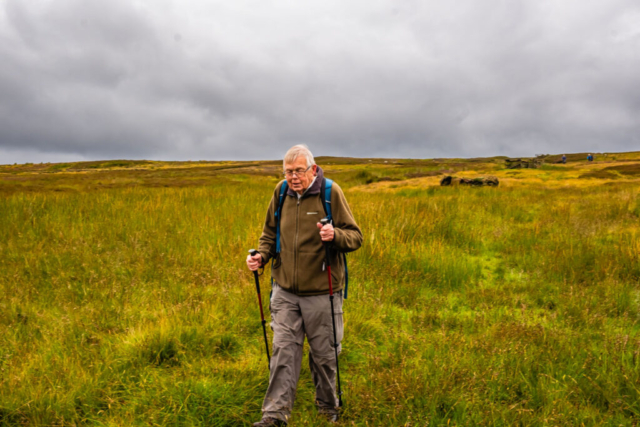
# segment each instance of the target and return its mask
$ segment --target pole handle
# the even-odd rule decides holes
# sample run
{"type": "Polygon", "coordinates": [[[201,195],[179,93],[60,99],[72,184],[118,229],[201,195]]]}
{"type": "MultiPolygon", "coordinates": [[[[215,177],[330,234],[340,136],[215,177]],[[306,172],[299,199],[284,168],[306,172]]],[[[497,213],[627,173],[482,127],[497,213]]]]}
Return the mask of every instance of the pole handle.
{"type": "MultiPolygon", "coordinates": [[[[330,269],[330,251],[329,242],[324,242],[323,240],[323,245],[325,249],[326,261],[327,268],[330,269]]],[[[326,218],[323,218],[319,221],[323,226],[331,223],[331,221],[328,217],[324,217],[326,218]]]]}
{"type": "MultiPolygon", "coordinates": [[[[253,271],[256,287],[256,288],[258,295],[260,295],[259,278],[258,273],[257,271],[253,271]]],[[[249,252],[249,253],[252,257],[259,253],[258,251],[254,249],[250,249],[249,252]]]]}

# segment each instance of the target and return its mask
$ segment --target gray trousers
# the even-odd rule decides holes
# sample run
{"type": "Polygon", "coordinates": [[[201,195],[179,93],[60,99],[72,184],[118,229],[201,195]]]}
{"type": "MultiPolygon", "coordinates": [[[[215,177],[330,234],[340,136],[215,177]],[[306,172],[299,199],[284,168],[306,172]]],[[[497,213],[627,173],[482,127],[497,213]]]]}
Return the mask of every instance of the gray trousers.
{"type": "MultiPolygon", "coordinates": [[[[338,401],[336,397],[336,368],[330,300],[329,295],[303,297],[287,292],[274,282],[270,306],[272,320],[271,325],[274,334],[273,343],[273,354],[271,360],[269,386],[262,406],[263,417],[274,417],[288,422],[295,399],[295,395],[301,367],[303,344],[306,335],[310,347],[309,364],[316,391],[316,404],[320,412],[332,414],[338,411],[338,401]]],[[[337,340],[340,345],[343,335],[343,298],[341,292],[334,295],[334,308],[337,340]]],[[[342,349],[339,345],[338,352],[342,349]]]]}

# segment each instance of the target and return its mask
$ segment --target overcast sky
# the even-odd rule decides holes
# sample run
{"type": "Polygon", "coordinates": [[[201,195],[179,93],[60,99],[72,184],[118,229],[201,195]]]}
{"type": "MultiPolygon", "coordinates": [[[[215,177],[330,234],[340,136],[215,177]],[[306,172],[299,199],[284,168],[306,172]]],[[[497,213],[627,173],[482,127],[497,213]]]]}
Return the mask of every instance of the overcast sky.
{"type": "Polygon", "coordinates": [[[0,164],[10,163],[110,159],[217,160],[224,159],[278,159],[294,143],[307,143],[316,155],[425,158],[505,155],[522,156],[544,153],[640,150],[640,2],[636,0],[365,0],[351,1],[84,0],[0,0],[0,164]]]}

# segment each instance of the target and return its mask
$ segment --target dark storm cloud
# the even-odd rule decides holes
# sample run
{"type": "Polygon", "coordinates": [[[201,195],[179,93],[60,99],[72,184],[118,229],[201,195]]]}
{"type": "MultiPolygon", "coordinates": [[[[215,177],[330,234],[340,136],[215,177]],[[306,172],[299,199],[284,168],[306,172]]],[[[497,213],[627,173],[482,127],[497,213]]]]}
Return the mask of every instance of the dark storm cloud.
{"type": "Polygon", "coordinates": [[[501,1],[479,4],[470,0],[458,2],[379,1],[375,2],[196,2],[146,1],[6,0],[0,16],[0,163],[71,158],[233,159],[278,158],[292,143],[305,142],[319,155],[422,157],[513,155],[568,151],[622,151],[640,148],[640,8],[634,0],[599,2],[501,1]]]}

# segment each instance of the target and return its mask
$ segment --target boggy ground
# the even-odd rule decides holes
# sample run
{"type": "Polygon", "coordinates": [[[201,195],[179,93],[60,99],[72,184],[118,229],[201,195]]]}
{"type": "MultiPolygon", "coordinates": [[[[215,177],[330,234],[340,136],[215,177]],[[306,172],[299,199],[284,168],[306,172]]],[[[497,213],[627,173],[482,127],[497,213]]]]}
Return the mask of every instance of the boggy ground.
{"type": "MultiPolygon", "coordinates": [[[[537,170],[506,170],[503,158],[418,160],[318,158],[327,175],[341,184],[366,237],[361,250],[349,256],[351,284],[345,307],[346,333],[341,363],[346,405],[342,425],[430,426],[434,425],[636,425],[640,414],[640,236],[640,156],[636,153],[610,153],[587,164],[586,154],[570,155],[568,165],[554,164],[560,156],[547,156],[547,163],[537,170]],[[487,174],[500,177],[499,188],[438,187],[444,173],[470,177],[487,174]]],[[[268,200],[279,178],[280,162],[156,162],[108,161],[84,163],[0,166],[0,425],[249,425],[258,418],[268,374],[253,280],[243,263],[247,249],[256,246],[268,200]]],[[[292,426],[324,425],[313,409],[313,387],[305,359],[292,426]]],[[[267,268],[262,281],[265,308],[269,288],[267,268]]]]}

